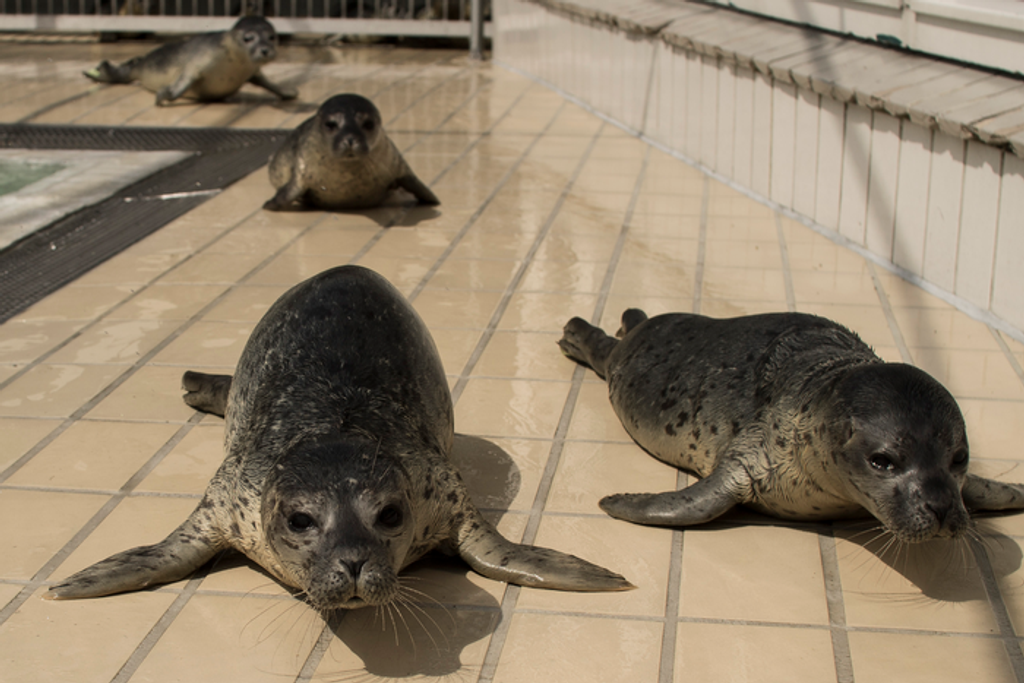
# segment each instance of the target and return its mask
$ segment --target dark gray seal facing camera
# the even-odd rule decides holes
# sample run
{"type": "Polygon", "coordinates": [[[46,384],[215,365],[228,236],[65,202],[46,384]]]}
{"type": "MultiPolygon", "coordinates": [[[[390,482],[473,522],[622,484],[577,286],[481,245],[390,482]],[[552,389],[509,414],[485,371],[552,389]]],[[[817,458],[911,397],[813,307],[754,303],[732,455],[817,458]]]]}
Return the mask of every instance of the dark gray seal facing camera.
{"type": "Polygon", "coordinates": [[[633,588],[623,577],[573,556],[548,549],[516,544],[504,539],[477,510],[449,456],[453,442],[453,409],[446,377],[433,340],[419,316],[397,290],[380,275],[361,267],[349,266],[328,270],[292,288],[273,305],[251,334],[233,377],[185,373],[186,402],[201,410],[225,415],[225,459],[193,514],[161,543],[120,552],[52,586],[46,598],[81,598],[129,591],[182,579],[228,547],[242,552],[321,611],[388,604],[399,595],[398,571],[433,549],[460,556],[483,576],[525,586],[580,591],[615,591],[633,588]]]}
{"type": "Polygon", "coordinates": [[[710,521],[739,504],[781,519],[815,521],[873,515],[901,542],[920,542],[936,537],[960,537],[970,526],[969,510],[1024,510],[1024,486],[993,481],[967,473],[969,452],[964,420],[955,399],[936,379],[911,365],[884,362],[849,329],[823,318],[793,312],[720,319],[682,313],[648,317],[636,308],[623,313],[619,341],[579,318],[570,319],[558,344],[567,357],[587,365],[608,382],[610,400],[625,429],[639,445],[660,460],[698,475],[701,480],[682,490],[656,494],[615,494],[602,499],[599,506],[614,517],[643,524],[683,527],[710,521]]]}
{"type": "Polygon", "coordinates": [[[384,131],[382,119],[377,107],[368,99],[354,94],[343,94],[332,97],[322,104],[315,115],[304,122],[292,132],[272,157],[269,166],[270,181],[278,192],[263,205],[268,210],[308,207],[332,210],[365,209],[380,206],[392,191],[401,188],[412,194],[421,204],[438,205],[441,201],[413,172],[397,148],[384,131]]]}
{"type": "Polygon", "coordinates": [[[181,41],[164,45],[144,55],[115,66],[104,60],[96,67],[83,73],[96,82],[122,84],[136,82],[156,94],[156,105],[163,105],[183,96],[203,101],[221,100],[235,93],[248,81],[284,99],[294,99],[298,95],[294,89],[272,83],[259,69],[274,59],[277,53],[277,35],[272,25],[261,17],[243,17],[228,31],[203,34],[181,41]]]}

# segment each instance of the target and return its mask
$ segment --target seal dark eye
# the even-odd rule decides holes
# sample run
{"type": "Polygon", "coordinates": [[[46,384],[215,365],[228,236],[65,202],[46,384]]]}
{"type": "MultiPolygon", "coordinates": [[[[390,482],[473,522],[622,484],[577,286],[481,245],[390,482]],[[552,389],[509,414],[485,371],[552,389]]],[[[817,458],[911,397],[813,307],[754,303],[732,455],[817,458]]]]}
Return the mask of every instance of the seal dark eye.
{"type": "Polygon", "coordinates": [[[373,131],[376,125],[373,119],[367,119],[362,124],[362,128],[368,132],[373,131]]]}
{"type": "Polygon", "coordinates": [[[394,529],[398,527],[402,524],[404,516],[402,510],[396,505],[386,505],[380,512],[377,519],[378,523],[382,526],[389,529],[394,529]]]}
{"type": "Polygon", "coordinates": [[[312,517],[305,513],[297,512],[289,516],[288,521],[289,528],[293,531],[301,533],[308,531],[316,526],[316,522],[312,517]]]}
{"type": "Polygon", "coordinates": [[[339,126],[338,122],[332,119],[328,119],[324,124],[325,128],[331,131],[338,130],[339,126]]]}
{"type": "Polygon", "coordinates": [[[869,457],[869,463],[871,467],[879,471],[891,471],[895,469],[895,465],[889,457],[883,454],[877,453],[869,457]]]}
{"type": "Polygon", "coordinates": [[[968,461],[968,452],[964,450],[960,450],[955,453],[952,460],[952,464],[959,467],[965,465],[968,461]]]}
{"type": "Polygon", "coordinates": [[[243,41],[247,43],[250,43],[254,41],[257,37],[255,34],[251,33],[245,33],[243,36],[243,41]]]}

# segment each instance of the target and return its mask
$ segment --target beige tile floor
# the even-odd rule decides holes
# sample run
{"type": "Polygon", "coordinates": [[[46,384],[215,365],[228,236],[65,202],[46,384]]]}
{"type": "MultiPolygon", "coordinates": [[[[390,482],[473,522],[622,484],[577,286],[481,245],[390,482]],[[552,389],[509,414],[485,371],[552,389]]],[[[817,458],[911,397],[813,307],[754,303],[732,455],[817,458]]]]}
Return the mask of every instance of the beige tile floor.
{"type": "Polygon", "coordinates": [[[101,57],[123,58],[144,48],[135,43],[26,45],[0,41],[0,120],[81,124],[292,127],[328,95],[351,90],[374,98],[411,165],[443,199],[437,211],[394,206],[360,214],[264,213],[259,206],[272,193],[263,168],[0,327],[0,681],[365,681],[405,677],[427,680],[524,682],[717,681],[1021,682],[1024,668],[1017,629],[1024,629],[1024,514],[983,521],[981,540],[886,551],[866,525],[788,526],[744,514],[710,528],[677,532],[633,526],[605,517],[595,505],[602,495],[625,490],[667,490],[687,481],[631,443],[610,409],[601,381],[561,357],[554,343],[565,320],[577,314],[613,327],[625,306],[726,316],[787,309],[821,313],[854,327],[888,359],[916,362],[945,382],[961,402],[969,423],[976,472],[1024,482],[1024,347],[833,243],[621,131],[541,86],[489,64],[472,64],[461,51],[293,46],[267,72],[301,87],[301,102],[278,104],[252,89],[230,103],[153,108],[153,95],[131,86],[96,86],[78,75],[101,57]],[[629,593],[585,595],[522,589],[481,578],[458,563],[430,559],[409,571],[427,598],[395,624],[367,609],[348,613],[333,631],[264,574],[232,556],[192,579],[148,592],[83,601],[47,602],[39,598],[47,584],[118,550],[159,539],[189,513],[221,459],[222,420],[192,413],[180,400],[179,377],[187,367],[229,372],[255,322],[285,288],[325,267],[356,262],[380,270],[409,296],[436,336],[453,389],[458,431],[490,440],[486,458],[463,462],[475,495],[507,535],[581,554],[627,575],[639,588],[629,593]]]}

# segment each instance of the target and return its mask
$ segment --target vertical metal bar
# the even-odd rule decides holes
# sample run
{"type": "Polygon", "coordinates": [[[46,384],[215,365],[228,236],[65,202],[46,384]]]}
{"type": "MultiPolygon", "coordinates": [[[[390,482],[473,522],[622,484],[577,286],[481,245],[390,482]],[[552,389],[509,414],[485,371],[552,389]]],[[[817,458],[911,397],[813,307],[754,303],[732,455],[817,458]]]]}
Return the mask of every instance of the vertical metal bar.
{"type": "Polygon", "coordinates": [[[483,4],[482,0],[471,0],[470,37],[470,57],[474,60],[483,60],[483,4]]]}

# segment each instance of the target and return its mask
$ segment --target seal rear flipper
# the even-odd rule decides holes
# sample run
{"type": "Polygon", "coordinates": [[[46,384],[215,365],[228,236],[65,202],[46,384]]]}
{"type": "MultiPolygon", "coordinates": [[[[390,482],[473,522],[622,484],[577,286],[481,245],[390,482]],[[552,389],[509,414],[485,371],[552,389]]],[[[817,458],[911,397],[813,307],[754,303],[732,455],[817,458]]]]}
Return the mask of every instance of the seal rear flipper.
{"type": "Polygon", "coordinates": [[[182,579],[192,573],[214,557],[224,546],[207,542],[203,537],[203,533],[193,520],[194,515],[162,541],[154,545],[137,547],[114,555],[91,566],[52,586],[43,597],[47,599],[70,599],[96,597],[137,590],[182,579]]]}
{"type": "Polygon", "coordinates": [[[599,503],[600,508],[613,517],[634,523],[658,526],[689,526],[708,522],[720,516],[743,501],[746,476],[741,466],[737,465],[732,467],[720,465],[709,476],[681,490],[655,494],[617,494],[604,497],[599,503]]]}
{"type": "Polygon", "coordinates": [[[225,415],[232,379],[232,375],[216,375],[186,371],[182,378],[182,386],[187,392],[183,398],[184,402],[197,410],[222,417],[225,415]]]}
{"type": "Polygon", "coordinates": [[[649,318],[643,310],[635,308],[630,308],[623,312],[621,319],[621,325],[615,336],[620,339],[624,337],[634,328],[649,318]]]}
{"type": "Polygon", "coordinates": [[[962,490],[963,502],[968,509],[980,511],[1013,510],[1024,509],[1024,485],[1001,482],[968,474],[962,490]]]}
{"type": "Polygon", "coordinates": [[[482,517],[477,517],[463,525],[458,546],[458,553],[475,571],[489,578],[528,587],[585,592],[630,590],[636,587],[621,575],[571,555],[546,548],[517,544],[507,540],[482,517]]]}
{"type": "Polygon", "coordinates": [[[96,67],[83,72],[83,75],[97,82],[105,83],[126,84],[132,82],[131,70],[137,59],[133,59],[121,65],[115,66],[106,60],[101,61],[96,67]]]}
{"type": "Polygon", "coordinates": [[[421,204],[432,205],[439,205],[440,201],[430,188],[424,184],[421,180],[410,171],[407,175],[402,176],[395,181],[396,186],[404,189],[415,196],[421,204]]]}
{"type": "Polygon", "coordinates": [[[563,337],[557,342],[564,355],[593,369],[602,379],[606,379],[608,356],[618,342],[603,331],[578,317],[574,317],[563,327],[563,337]]]}

